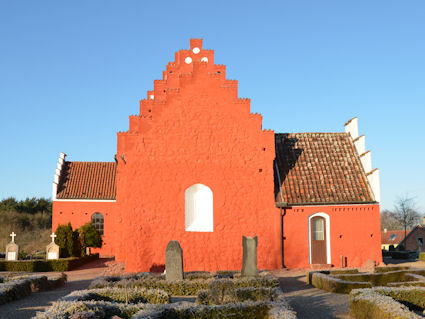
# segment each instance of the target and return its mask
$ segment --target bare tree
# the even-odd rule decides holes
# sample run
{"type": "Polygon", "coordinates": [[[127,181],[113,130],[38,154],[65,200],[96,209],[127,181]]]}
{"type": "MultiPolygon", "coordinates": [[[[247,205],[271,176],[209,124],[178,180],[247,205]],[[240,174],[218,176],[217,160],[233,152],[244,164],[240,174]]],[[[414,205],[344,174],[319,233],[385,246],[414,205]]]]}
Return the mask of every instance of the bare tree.
{"type": "Polygon", "coordinates": [[[395,204],[395,208],[394,217],[403,225],[405,233],[405,238],[407,234],[407,227],[411,228],[415,225],[420,223],[421,216],[418,212],[416,206],[414,198],[406,195],[398,198],[395,204]]]}
{"type": "Polygon", "coordinates": [[[381,211],[380,215],[381,223],[381,230],[386,230],[384,229],[390,230],[394,230],[403,229],[403,224],[396,218],[396,214],[392,211],[387,209],[382,211],[381,211]]]}

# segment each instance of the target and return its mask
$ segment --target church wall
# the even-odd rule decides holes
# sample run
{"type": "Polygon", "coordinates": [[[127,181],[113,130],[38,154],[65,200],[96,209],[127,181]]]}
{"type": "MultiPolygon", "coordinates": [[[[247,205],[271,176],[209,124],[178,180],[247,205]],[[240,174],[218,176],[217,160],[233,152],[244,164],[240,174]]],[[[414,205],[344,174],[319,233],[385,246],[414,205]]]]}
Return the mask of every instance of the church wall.
{"type": "Polygon", "coordinates": [[[103,242],[102,248],[98,249],[92,249],[92,252],[105,256],[110,256],[114,255],[114,245],[115,241],[114,236],[114,218],[115,202],[87,201],[53,201],[52,231],[56,231],[57,226],[60,224],[67,224],[70,222],[74,230],[91,221],[91,216],[97,212],[101,213],[104,217],[104,235],[102,236],[103,242]]]}
{"type": "MultiPolygon", "coordinates": [[[[237,99],[237,81],[225,80],[225,67],[206,63],[179,64],[170,64],[167,69],[180,67],[180,76],[176,70],[168,73],[167,83],[178,85],[178,90],[163,89],[159,80],[154,82],[154,100],[141,100],[141,116],[130,116],[130,131],[118,134],[117,155],[118,159],[117,176],[117,226],[122,237],[116,252],[116,260],[125,262],[126,272],[161,269],[165,262],[165,250],[169,240],[178,240],[182,248],[185,271],[204,270],[210,271],[242,268],[242,236],[258,236],[258,268],[279,268],[279,214],[275,209],[274,197],[273,162],[275,156],[274,131],[261,130],[262,115],[250,113],[249,99],[237,99]],[[185,232],[185,190],[198,182],[208,187],[213,191],[213,232],[185,232]]],[[[186,54],[192,54],[194,61],[198,57],[185,50],[177,58],[184,61],[186,54]]],[[[199,59],[205,54],[201,51],[199,59]]]]}
{"type": "Polygon", "coordinates": [[[330,231],[331,263],[336,267],[340,267],[340,254],[347,258],[347,267],[358,267],[363,265],[366,261],[371,259],[376,261],[377,263],[382,262],[382,256],[380,244],[381,239],[380,222],[380,214],[379,205],[349,205],[327,206],[307,206],[303,207],[299,206],[286,209],[286,214],[284,217],[284,263],[286,268],[306,268],[310,267],[309,260],[309,230],[308,220],[309,216],[320,212],[329,215],[330,231]]]}

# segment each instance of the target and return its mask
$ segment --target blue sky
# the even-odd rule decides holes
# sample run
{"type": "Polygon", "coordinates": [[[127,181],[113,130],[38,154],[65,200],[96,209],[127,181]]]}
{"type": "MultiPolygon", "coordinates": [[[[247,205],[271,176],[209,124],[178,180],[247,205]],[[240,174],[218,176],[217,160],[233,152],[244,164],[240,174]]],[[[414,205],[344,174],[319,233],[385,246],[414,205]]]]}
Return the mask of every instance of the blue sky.
{"type": "Polygon", "coordinates": [[[358,115],[360,133],[366,135],[366,147],[372,151],[372,165],[380,169],[382,200],[382,208],[392,208],[395,199],[406,194],[415,197],[419,208],[425,211],[424,125],[425,103],[425,1],[335,1],[104,1],[11,1],[0,1],[0,199],[9,196],[20,198],[51,195],[51,186],[59,152],[67,152],[69,160],[94,161],[112,161],[116,150],[116,132],[128,130],[128,115],[138,113],[138,103],[153,86],[153,80],[160,78],[166,64],[174,59],[174,52],[189,46],[189,38],[204,38],[204,48],[215,50],[215,63],[227,65],[227,78],[239,80],[239,97],[250,97],[252,112],[263,113],[263,127],[280,132],[341,132],[346,120],[358,115]]]}

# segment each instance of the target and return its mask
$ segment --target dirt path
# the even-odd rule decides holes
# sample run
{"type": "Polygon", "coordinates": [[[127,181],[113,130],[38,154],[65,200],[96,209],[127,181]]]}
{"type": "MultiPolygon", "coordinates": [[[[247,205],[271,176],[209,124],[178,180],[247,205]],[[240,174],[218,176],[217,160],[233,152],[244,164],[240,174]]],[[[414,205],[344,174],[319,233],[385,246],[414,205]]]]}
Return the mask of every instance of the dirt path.
{"type": "MultiPolygon", "coordinates": [[[[75,290],[87,289],[92,279],[96,277],[101,276],[106,267],[105,263],[112,260],[110,259],[103,258],[98,260],[94,261],[72,271],[66,272],[68,279],[66,285],[57,289],[43,292],[33,293],[26,297],[0,306],[0,319],[27,319],[35,316],[37,311],[43,311],[52,304],[51,303],[75,290]]],[[[51,276],[61,274],[59,273],[49,272],[51,273],[36,273],[43,275],[51,276]]]]}
{"type": "Polygon", "coordinates": [[[292,270],[290,271],[279,271],[274,274],[279,277],[280,286],[291,307],[297,312],[297,317],[301,319],[354,319],[349,313],[349,299],[347,294],[335,294],[324,291],[307,284],[304,270],[292,270]]]}

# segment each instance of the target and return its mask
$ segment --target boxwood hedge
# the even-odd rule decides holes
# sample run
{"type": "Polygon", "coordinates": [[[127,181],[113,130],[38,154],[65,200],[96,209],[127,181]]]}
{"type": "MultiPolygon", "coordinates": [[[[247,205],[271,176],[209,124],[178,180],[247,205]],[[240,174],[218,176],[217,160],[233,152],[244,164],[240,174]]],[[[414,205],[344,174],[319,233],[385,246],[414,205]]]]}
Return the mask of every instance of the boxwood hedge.
{"type": "Polygon", "coordinates": [[[67,271],[71,270],[89,262],[95,260],[99,258],[99,254],[92,255],[76,258],[78,257],[63,258],[56,260],[28,260],[8,261],[0,260],[0,271],[6,271],[29,272],[38,272],[59,271],[57,272],[67,271]]]}
{"type": "Polygon", "coordinates": [[[406,287],[400,288],[378,287],[379,288],[359,289],[355,289],[350,292],[350,309],[354,316],[358,319],[374,318],[379,319],[383,318],[388,319],[407,319],[424,318],[410,310],[406,305],[408,305],[414,310],[424,311],[425,302],[425,288],[421,287],[406,287]]]}

